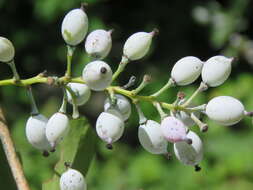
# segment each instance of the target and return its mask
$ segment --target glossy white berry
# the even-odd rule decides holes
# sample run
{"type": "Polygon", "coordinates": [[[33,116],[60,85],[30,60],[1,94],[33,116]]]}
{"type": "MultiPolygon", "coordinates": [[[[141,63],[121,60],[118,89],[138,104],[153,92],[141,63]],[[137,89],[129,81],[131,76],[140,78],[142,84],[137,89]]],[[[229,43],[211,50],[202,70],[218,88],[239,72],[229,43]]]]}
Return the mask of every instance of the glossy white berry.
{"type": "Polygon", "coordinates": [[[94,61],[89,63],[85,66],[85,67],[82,74],[83,79],[89,87],[91,89],[95,91],[101,91],[108,87],[111,83],[112,79],[112,71],[109,65],[103,61],[94,61]]]}
{"type": "Polygon", "coordinates": [[[127,40],[124,45],[123,50],[123,55],[127,57],[130,60],[136,60],[140,59],[146,55],[150,47],[152,41],[153,35],[154,37],[154,32],[146,33],[148,32],[139,32],[132,34],[127,40]]]}
{"type": "MultiPolygon", "coordinates": [[[[75,94],[76,96],[76,104],[78,105],[82,105],[84,104],[89,100],[91,92],[89,87],[85,84],[75,83],[68,83],[68,85],[75,94]]],[[[67,92],[67,98],[69,103],[72,103],[72,97],[68,90],[67,92]]]]}
{"type": "Polygon", "coordinates": [[[168,153],[167,148],[168,143],[165,139],[161,131],[161,129],[160,124],[152,120],[148,120],[145,124],[140,125],[138,129],[138,136],[140,143],[146,151],[147,151],[153,154],[164,154],[168,153]]]}
{"type": "Polygon", "coordinates": [[[182,58],[176,62],[172,69],[171,74],[172,79],[174,80],[176,84],[180,86],[187,85],[192,83],[200,76],[203,65],[203,62],[199,59],[196,57],[192,56],[188,56],[183,58],[182,58]]]}
{"type": "Polygon", "coordinates": [[[195,166],[196,165],[202,160],[203,156],[203,145],[201,140],[197,134],[191,131],[189,131],[187,135],[188,138],[192,140],[192,144],[188,144],[185,142],[178,142],[174,144],[174,151],[176,156],[179,161],[186,165],[191,165],[195,166]]]}
{"type": "Polygon", "coordinates": [[[90,33],[87,37],[85,44],[85,49],[87,53],[93,57],[100,59],[102,59],[106,57],[110,51],[112,46],[111,33],[111,31],[107,31],[103,30],[99,29],[101,30],[96,30],[90,33]]]}
{"type": "Polygon", "coordinates": [[[79,9],[74,9],[67,13],[67,14],[64,18],[62,23],[61,30],[62,35],[66,43],[73,46],[77,45],[84,40],[86,34],[88,29],[88,18],[86,14],[83,10],[78,8],[79,9]]]}
{"type": "Polygon", "coordinates": [[[51,147],[50,143],[49,142],[46,137],[46,125],[48,121],[48,119],[44,116],[40,114],[32,116],[30,116],[26,124],[26,128],[25,130],[27,139],[32,146],[40,150],[44,150],[45,151],[50,149],[51,147]]]}
{"type": "Polygon", "coordinates": [[[65,114],[58,112],[57,112],[50,117],[46,126],[46,136],[52,147],[55,147],[67,134],[69,130],[69,120],[66,114],[65,114]]]}
{"type": "Polygon", "coordinates": [[[86,180],[85,179],[82,174],[78,171],[74,169],[69,169],[61,175],[60,180],[60,189],[63,190],[86,190],[87,188],[86,180]]]}
{"type": "Polygon", "coordinates": [[[13,45],[11,41],[10,42],[7,38],[1,37],[0,38],[0,62],[7,62],[11,61],[14,57],[15,53],[15,50],[13,45]]]}
{"type": "MultiPolygon", "coordinates": [[[[130,117],[131,113],[131,105],[127,98],[125,96],[118,94],[115,95],[115,96],[117,100],[117,102],[116,107],[123,117],[124,121],[125,121],[130,117]]],[[[104,109],[105,111],[111,107],[111,103],[108,97],[105,101],[104,105],[104,109]]]]}
{"type": "Polygon", "coordinates": [[[98,135],[101,139],[109,144],[111,144],[116,141],[122,136],[124,129],[124,123],[123,119],[121,115],[117,110],[113,109],[110,109],[106,111],[101,113],[97,119],[96,124],[96,131],[98,135]]]}
{"type": "Polygon", "coordinates": [[[244,109],[245,111],[243,104],[238,100],[232,97],[228,96],[221,96],[213,98],[209,101],[206,107],[206,113],[209,118],[219,124],[222,125],[226,126],[233,125],[237,123],[243,118],[244,114],[244,109]]]}
{"type": "Polygon", "coordinates": [[[218,55],[220,56],[214,56],[208,59],[204,64],[202,71],[202,79],[204,83],[211,87],[215,87],[220,85],[225,82],[225,81],[229,76],[231,72],[231,67],[233,59],[234,58],[228,58],[224,56],[218,55]]]}
{"type": "Polygon", "coordinates": [[[183,122],[176,118],[171,116],[167,116],[169,117],[164,118],[161,123],[161,130],[163,135],[168,141],[173,143],[181,141],[186,141],[190,140],[186,137],[187,133],[187,129],[183,122]]]}

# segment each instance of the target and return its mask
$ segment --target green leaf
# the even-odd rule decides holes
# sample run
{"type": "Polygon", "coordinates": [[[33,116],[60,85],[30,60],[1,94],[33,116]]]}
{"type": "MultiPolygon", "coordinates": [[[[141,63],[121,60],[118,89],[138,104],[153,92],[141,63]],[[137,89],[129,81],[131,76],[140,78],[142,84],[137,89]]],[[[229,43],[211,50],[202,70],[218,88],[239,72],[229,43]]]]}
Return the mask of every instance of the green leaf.
{"type": "Polygon", "coordinates": [[[89,166],[95,154],[95,150],[97,139],[94,130],[90,126],[87,120],[83,117],[75,120],[71,120],[70,125],[70,130],[68,135],[64,138],[63,142],[59,145],[60,151],[60,157],[54,168],[55,172],[54,176],[49,180],[43,183],[42,188],[44,190],[59,190],[59,181],[60,175],[67,169],[64,165],[65,162],[69,162],[72,163],[72,168],[76,169],[84,175],[88,172],[89,166]]]}

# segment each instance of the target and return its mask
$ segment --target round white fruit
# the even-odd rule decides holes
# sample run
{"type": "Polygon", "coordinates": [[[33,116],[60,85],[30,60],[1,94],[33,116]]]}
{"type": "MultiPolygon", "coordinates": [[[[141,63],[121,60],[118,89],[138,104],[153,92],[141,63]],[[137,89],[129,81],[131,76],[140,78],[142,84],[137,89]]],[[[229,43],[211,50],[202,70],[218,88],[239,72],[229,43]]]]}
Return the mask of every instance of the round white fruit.
{"type": "Polygon", "coordinates": [[[67,134],[69,130],[69,120],[66,114],[65,114],[58,112],[57,112],[50,117],[46,126],[46,136],[52,147],[56,146],[67,134]]]}
{"type": "Polygon", "coordinates": [[[146,55],[150,47],[154,33],[153,35],[153,32],[148,33],[146,32],[138,32],[133,34],[126,40],[126,41],[123,48],[123,55],[125,56],[130,60],[136,60],[140,59],[146,55]]]}
{"type": "Polygon", "coordinates": [[[13,45],[11,41],[10,42],[7,38],[1,37],[0,38],[0,62],[7,62],[11,61],[14,57],[15,53],[15,50],[13,45]]]}
{"type": "Polygon", "coordinates": [[[110,109],[106,111],[101,113],[97,119],[96,124],[96,131],[98,135],[101,139],[109,144],[111,144],[116,141],[123,135],[124,127],[124,123],[123,119],[121,115],[117,110],[113,109],[110,109]]]}
{"type": "Polygon", "coordinates": [[[32,116],[31,115],[27,121],[25,130],[27,139],[32,146],[40,150],[48,150],[52,147],[51,146],[49,142],[46,137],[46,125],[48,121],[48,119],[44,116],[40,114],[38,115],[32,116]]]}
{"type": "Polygon", "coordinates": [[[192,83],[200,76],[203,65],[203,62],[199,59],[197,57],[191,56],[187,56],[177,61],[173,67],[171,72],[171,76],[175,83],[180,86],[187,85],[192,83]]]}
{"type": "Polygon", "coordinates": [[[245,111],[243,104],[238,100],[232,97],[228,96],[220,96],[214,98],[209,101],[206,107],[206,115],[212,120],[221,125],[228,126],[233,125],[237,123],[243,118],[244,114],[244,109],[245,111]]]}
{"type": "MultiPolygon", "coordinates": [[[[122,95],[118,94],[114,95],[116,96],[117,102],[116,107],[119,111],[123,117],[124,121],[125,121],[130,117],[131,113],[131,105],[127,98],[122,95]]],[[[105,111],[110,108],[111,108],[111,103],[108,97],[105,101],[104,105],[104,109],[105,111]]]]}
{"type": "Polygon", "coordinates": [[[187,129],[182,121],[181,121],[175,117],[169,116],[165,118],[164,118],[161,123],[161,131],[164,137],[169,141],[173,143],[181,141],[186,141],[187,139],[186,135],[187,129]]]}
{"type": "Polygon", "coordinates": [[[61,175],[60,180],[60,189],[63,190],[85,190],[87,189],[87,185],[85,179],[82,174],[78,171],[74,169],[69,169],[61,175]]]}
{"type": "Polygon", "coordinates": [[[140,143],[145,150],[153,154],[164,154],[168,153],[167,148],[168,142],[167,142],[162,134],[160,124],[152,120],[148,120],[145,124],[139,126],[138,131],[138,136],[140,143]]]}
{"type": "Polygon", "coordinates": [[[95,91],[101,91],[108,87],[111,83],[112,79],[112,71],[109,65],[106,63],[102,61],[95,61],[88,63],[85,67],[82,74],[83,79],[89,87],[91,89],[95,91]]]}
{"type": "Polygon", "coordinates": [[[186,165],[191,165],[195,166],[196,165],[202,160],[203,156],[203,145],[201,140],[197,134],[191,131],[190,130],[186,136],[192,140],[192,144],[188,144],[185,142],[178,142],[174,144],[174,151],[176,156],[179,161],[186,165]]]}
{"type": "MultiPolygon", "coordinates": [[[[74,93],[76,96],[76,104],[78,105],[82,105],[86,103],[89,99],[91,94],[90,88],[85,84],[75,83],[68,83],[68,85],[67,86],[71,88],[71,89],[74,93]]],[[[72,103],[72,97],[68,90],[67,92],[67,98],[69,103],[72,103]]]]}
{"type": "Polygon", "coordinates": [[[85,49],[87,53],[93,57],[100,59],[102,59],[106,57],[109,53],[111,49],[112,45],[111,35],[111,31],[107,31],[103,30],[99,29],[101,30],[96,30],[90,33],[87,37],[85,44],[85,49]]]}
{"type": "Polygon", "coordinates": [[[88,18],[86,14],[83,10],[78,8],[79,9],[74,9],[67,13],[67,14],[64,18],[62,23],[61,30],[62,35],[65,41],[68,45],[76,46],[77,45],[84,40],[86,34],[88,29],[88,18]]]}
{"type": "Polygon", "coordinates": [[[215,87],[220,85],[225,82],[225,81],[229,76],[231,72],[231,67],[233,59],[234,58],[228,58],[224,56],[218,55],[220,56],[215,56],[208,59],[204,64],[202,71],[202,79],[204,83],[211,87],[215,87]]]}

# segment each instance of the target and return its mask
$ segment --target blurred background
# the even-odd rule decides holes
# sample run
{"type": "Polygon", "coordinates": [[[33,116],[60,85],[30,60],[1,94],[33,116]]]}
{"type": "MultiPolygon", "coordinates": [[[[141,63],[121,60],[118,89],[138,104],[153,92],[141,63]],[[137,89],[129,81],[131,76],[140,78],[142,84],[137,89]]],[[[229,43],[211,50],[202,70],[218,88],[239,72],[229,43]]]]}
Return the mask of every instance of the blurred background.
{"type": "MultiPolygon", "coordinates": [[[[153,82],[144,89],[142,94],[151,94],[164,85],[168,80],[172,66],[178,59],[189,55],[196,56],[203,60],[215,55],[221,54],[238,58],[233,67],[231,76],[222,86],[210,89],[197,97],[194,104],[204,104],[214,96],[227,95],[240,99],[248,110],[253,110],[253,93],[252,89],[253,79],[253,16],[252,11],[253,3],[249,0],[182,0],[164,1],[140,0],[136,1],[126,0],[85,0],[90,5],[86,8],[89,19],[89,31],[96,29],[114,29],[112,51],[106,59],[114,71],[121,58],[123,45],[128,36],[139,31],[150,31],[154,28],[158,28],[160,32],[153,40],[152,47],[148,55],[139,61],[131,62],[119,79],[119,85],[123,85],[127,82],[131,75],[135,75],[140,83],[144,73],[152,76],[153,82]]],[[[224,190],[253,190],[253,132],[251,119],[247,118],[232,127],[223,127],[203,118],[209,125],[209,131],[201,135],[197,127],[192,128],[202,137],[204,144],[204,159],[201,163],[202,171],[198,173],[194,172],[194,168],[180,164],[175,157],[169,161],[162,156],[152,155],[145,151],[139,144],[137,135],[138,125],[138,120],[133,106],[133,113],[127,124],[124,135],[115,145],[113,151],[106,150],[104,143],[98,140],[96,155],[86,176],[89,190],[162,190],[166,189],[185,190],[207,189],[224,190]]],[[[12,41],[16,49],[16,55],[15,59],[18,70],[22,78],[31,77],[45,70],[51,75],[61,76],[65,73],[66,61],[66,48],[60,32],[61,23],[64,16],[69,10],[79,7],[81,0],[22,0],[0,0],[0,36],[6,37],[12,41]]],[[[33,190],[41,189],[41,183],[51,177],[56,157],[43,158],[40,152],[32,148],[25,138],[25,124],[30,112],[29,102],[25,89],[14,87],[0,87],[0,103],[4,110],[18,152],[22,161],[27,178],[33,190]]],[[[34,85],[34,93],[41,113],[48,117],[58,110],[62,97],[61,90],[44,85],[34,85]]],[[[103,109],[104,93],[93,93],[91,100],[85,105],[80,108],[81,113],[87,117],[93,127],[97,117],[103,109]]],[[[15,184],[1,146],[0,151],[0,179],[1,189],[16,190],[15,184]]],[[[73,61],[74,76],[81,76],[82,68],[91,60],[86,55],[82,44],[78,46],[73,61]]],[[[178,91],[184,91],[188,97],[197,87],[200,80],[186,87],[172,88],[161,96],[160,101],[173,102],[178,91]]],[[[149,104],[141,104],[143,111],[148,118],[159,121],[159,116],[155,109],[149,104]]],[[[0,80],[11,77],[11,72],[6,64],[0,63],[0,80]]]]}

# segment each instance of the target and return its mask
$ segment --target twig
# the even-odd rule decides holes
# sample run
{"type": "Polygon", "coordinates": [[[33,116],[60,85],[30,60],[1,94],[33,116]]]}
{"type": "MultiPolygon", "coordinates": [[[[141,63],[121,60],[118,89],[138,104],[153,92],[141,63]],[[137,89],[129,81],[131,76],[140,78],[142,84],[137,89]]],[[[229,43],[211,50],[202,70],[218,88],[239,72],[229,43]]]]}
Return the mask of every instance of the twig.
{"type": "Polygon", "coordinates": [[[24,175],[24,173],[21,165],[16,153],[13,141],[12,141],[9,130],[6,124],[5,118],[2,110],[0,106],[0,137],[3,147],[4,150],[10,167],[15,181],[18,188],[18,190],[30,190],[30,188],[24,175]]]}

